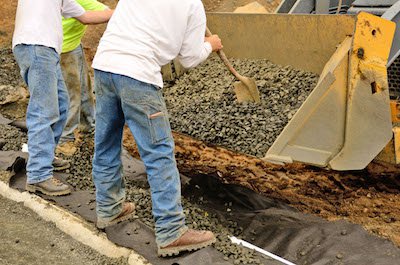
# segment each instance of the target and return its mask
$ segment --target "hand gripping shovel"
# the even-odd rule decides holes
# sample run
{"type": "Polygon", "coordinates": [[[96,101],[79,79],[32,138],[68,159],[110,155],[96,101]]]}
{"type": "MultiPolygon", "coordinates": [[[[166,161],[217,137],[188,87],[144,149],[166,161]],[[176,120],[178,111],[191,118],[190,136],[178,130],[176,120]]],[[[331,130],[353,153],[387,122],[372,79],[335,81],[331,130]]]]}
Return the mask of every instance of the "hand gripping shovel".
{"type": "MultiPolygon", "coordinates": [[[[258,90],[254,79],[243,76],[238,73],[233,67],[222,50],[219,50],[217,53],[225,65],[228,69],[240,82],[235,82],[234,87],[234,91],[236,95],[238,102],[253,102],[260,103],[260,94],[258,90]]],[[[206,31],[206,37],[213,35],[210,31],[207,26],[206,31]]]]}

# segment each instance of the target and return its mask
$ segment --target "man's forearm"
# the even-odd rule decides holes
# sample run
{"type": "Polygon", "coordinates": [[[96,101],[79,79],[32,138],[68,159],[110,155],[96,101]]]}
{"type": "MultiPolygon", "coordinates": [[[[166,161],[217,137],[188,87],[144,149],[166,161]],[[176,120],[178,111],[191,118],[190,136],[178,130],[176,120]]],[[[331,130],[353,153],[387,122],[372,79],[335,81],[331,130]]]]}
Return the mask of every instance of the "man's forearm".
{"type": "Polygon", "coordinates": [[[100,11],[86,11],[82,16],[76,17],[74,18],[76,19],[82,23],[87,25],[90,24],[99,24],[107,22],[111,17],[113,13],[113,10],[107,9],[106,10],[100,11]]]}
{"type": "Polygon", "coordinates": [[[205,42],[197,49],[193,49],[190,54],[185,54],[183,57],[181,53],[178,57],[178,59],[182,65],[184,67],[188,69],[195,67],[205,60],[206,60],[212,51],[212,48],[210,44],[211,43],[205,42]]]}

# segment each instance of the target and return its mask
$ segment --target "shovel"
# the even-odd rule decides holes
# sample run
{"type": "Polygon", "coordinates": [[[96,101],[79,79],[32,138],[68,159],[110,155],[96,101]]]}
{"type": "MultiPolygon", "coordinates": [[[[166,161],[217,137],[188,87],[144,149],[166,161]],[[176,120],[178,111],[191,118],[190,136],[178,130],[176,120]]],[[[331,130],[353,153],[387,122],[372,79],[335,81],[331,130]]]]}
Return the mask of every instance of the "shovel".
{"type": "MultiPolygon", "coordinates": [[[[260,103],[260,94],[254,79],[246,77],[241,75],[235,70],[222,50],[219,50],[217,53],[225,65],[228,69],[240,82],[235,82],[234,87],[234,91],[236,95],[238,102],[253,102],[260,103]]],[[[210,31],[207,26],[206,31],[206,37],[213,35],[210,31]]]]}

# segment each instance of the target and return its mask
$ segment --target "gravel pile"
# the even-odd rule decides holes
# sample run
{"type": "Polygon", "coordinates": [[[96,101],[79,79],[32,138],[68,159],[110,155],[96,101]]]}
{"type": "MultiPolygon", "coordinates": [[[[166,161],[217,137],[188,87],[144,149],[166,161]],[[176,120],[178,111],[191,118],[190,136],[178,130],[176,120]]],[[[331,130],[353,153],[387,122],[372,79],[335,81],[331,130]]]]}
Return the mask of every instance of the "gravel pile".
{"type": "Polygon", "coordinates": [[[256,156],[263,157],[276,138],[316,85],[319,77],[315,74],[295,69],[289,66],[283,67],[272,63],[266,60],[243,60],[235,59],[231,60],[234,66],[241,74],[255,79],[261,95],[261,104],[251,103],[238,103],[233,90],[234,78],[220,61],[218,57],[214,56],[210,58],[200,66],[190,71],[181,77],[172,85],[166,85],[164,92],[166,102],[170,115],[170,120],[172,129],[209,143],[223,146],[238,152],[256,156]]]}
{"type": "Polygon", "coordinates": [[[22,144],[27,143],[27,134],[21,131],[15,127],[7,125],[1,125],[0,123],[0,141],[6,144],[3,145],[1,149],[3,151],[21,151],[22,149],[22,144]]]}
{"type": "Polygon", "coordinates": [[[0,85],[10,85],[14,87],[23,86],[24,82],[21,77],[19,72],[19,68],[16,62],[12,53],[12,50],[8,48],[2,48],[4,49],[0,49],[0,85]]]}

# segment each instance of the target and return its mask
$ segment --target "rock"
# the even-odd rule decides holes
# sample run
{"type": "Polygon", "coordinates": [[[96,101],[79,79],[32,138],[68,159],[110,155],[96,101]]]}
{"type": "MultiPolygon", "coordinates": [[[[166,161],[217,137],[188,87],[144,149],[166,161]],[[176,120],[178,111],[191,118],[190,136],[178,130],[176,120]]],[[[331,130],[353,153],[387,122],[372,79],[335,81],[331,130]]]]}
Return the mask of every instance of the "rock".
{"type": "Polygon", "coordinates": [[[17,102],[20,100],[28,98],[29,94],[26,88],[22,87],[23,86],[15,87],[11,85],[0,85],[0,105],[5,105],[11,103],[17,102]]]}

